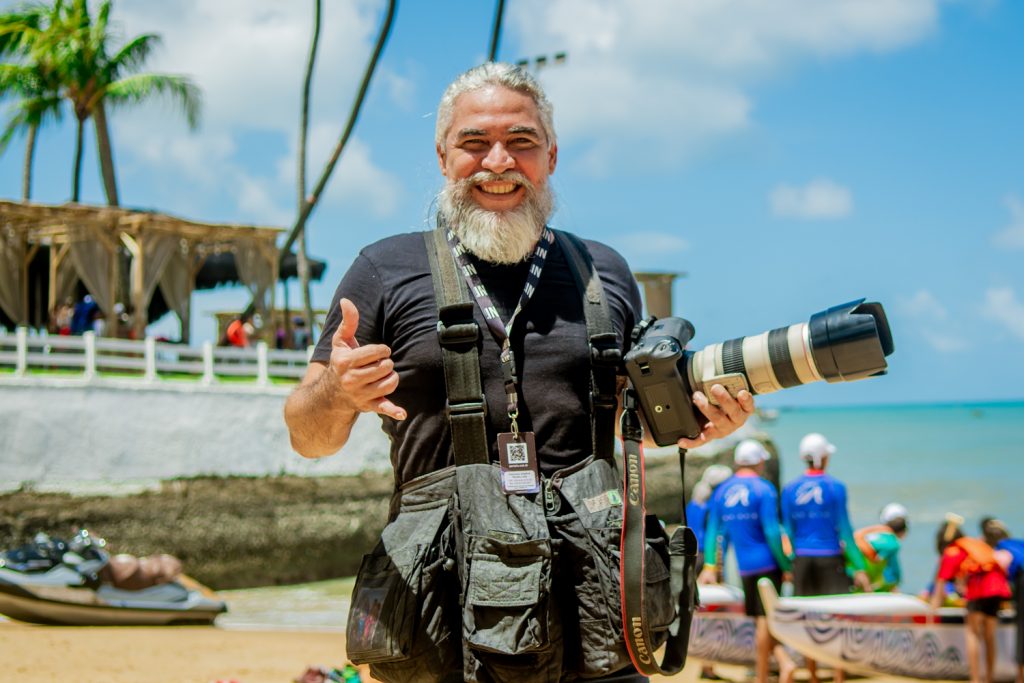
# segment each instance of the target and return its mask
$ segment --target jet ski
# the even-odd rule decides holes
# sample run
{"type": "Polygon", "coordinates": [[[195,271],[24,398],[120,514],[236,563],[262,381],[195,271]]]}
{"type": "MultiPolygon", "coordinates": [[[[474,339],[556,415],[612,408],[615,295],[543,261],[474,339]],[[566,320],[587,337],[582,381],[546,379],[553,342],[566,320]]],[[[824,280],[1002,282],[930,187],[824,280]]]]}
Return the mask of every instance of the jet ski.
{"type": "Polygon", "coordinates": [[[158,625],[211,624],[218,615],[227,611],[226,604],[209,589],[180,572],[180,562],[168,555],[137,558],[127,555],[110,556],[105,549],[106,541],[82,529],[69,542],[38,533],[32,543],[12,550],[0,552],[0,614],[21,621],[40,624],[73,625],[158,625]]]}

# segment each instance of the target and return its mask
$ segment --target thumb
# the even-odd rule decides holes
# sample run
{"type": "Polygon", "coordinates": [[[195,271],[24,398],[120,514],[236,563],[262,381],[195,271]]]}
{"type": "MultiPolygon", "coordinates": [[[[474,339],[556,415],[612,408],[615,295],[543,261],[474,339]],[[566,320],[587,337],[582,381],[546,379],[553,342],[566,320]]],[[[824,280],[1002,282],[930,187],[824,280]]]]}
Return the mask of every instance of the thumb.
{"type": "Polygon", "coordinates": [[[406,411],[385,398],[381,398],[374,411],[400,421],[406,419],[407,415],[406,411]]]}
{"type": "Polygon", "coordinates": [[[346,298],[342,298],[339,303],[342,319],[332,338],[332,346],[345,346],[351,348],[357,348],[359,345],[355,338],[355,334],[358,328],[359,316],[358,309],[352,301],[346,298]]]}

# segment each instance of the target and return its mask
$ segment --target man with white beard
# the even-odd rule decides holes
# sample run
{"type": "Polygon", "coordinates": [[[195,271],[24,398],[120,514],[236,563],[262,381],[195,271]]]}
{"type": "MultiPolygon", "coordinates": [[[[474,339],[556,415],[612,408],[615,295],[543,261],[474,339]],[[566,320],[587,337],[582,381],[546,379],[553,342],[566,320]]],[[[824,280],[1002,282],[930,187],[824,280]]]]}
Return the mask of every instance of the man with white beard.
{"type": "MultiPolygon", "coordinates": [[[[535,471],[542,481],[585,461],[594,451],[591,415],[591,357],[582,295],[570,268],[570,256],[546,226],[555,205],[548,180],[558,159],[551,105],[536,80],[526,72],[511,65],[489,63],[462,74],[447,88],[438,108],[435,144],[440,170],[446,181],[438,197],[437,229],[443,231],[477,301],[472,310],[481,334],[477,338],[489,461],[499,463],[499,437],[529,431],[535,440],[535,471]]],[[[392,236],[363,249],[342,279],[305,378],[286,403],[285,416],[294,449],[308,458],[333,454],[345,444],[358,413],[378,412],[391,442],[396,489],[414,490],[454,464],[445,371],[438,336],[438,307],[423,232],[392,236]]],[[[623,354],[642,312],[639,291],[625,260],[608,246],[582,239],[602,283],[617,347],[623,354]]],[[[745,390],[735,399],[718,385],[711,390],[718,405],[696,392],[693,403],[709,418],[703,433],[693,440],[680,440],[680,447],[692,448],[735,431],[753,411],[753,399],[745,390]]],[[[417,679],[384,667],[397,656],[375,654],[374,676],[383,680],[443,680],[434,670],[450,667],[453,679],[501,680],[494,670],[459,670],[458,655],[420,666],[417,679]]],[[[519,655],[523,680],[547,680],[532,655],[519,655]]],[[[377,621],[379,614],[360,614],[360,630],[377,621]]],[[[353,620],[349,618],[349,647],[352,654],[353,620]]],[[[499,488],[487,495],[511,495],[499,488]]]]}

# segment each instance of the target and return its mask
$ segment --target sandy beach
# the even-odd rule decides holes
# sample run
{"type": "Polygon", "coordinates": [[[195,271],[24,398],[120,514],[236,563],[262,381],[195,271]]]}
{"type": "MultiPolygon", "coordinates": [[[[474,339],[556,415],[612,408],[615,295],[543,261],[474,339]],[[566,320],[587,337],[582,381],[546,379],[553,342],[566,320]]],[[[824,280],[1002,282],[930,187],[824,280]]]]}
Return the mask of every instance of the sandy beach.
{"type": "MultiPolygon", "coordinates": [[[[0,621],[0,679],[7,683],[209,683],[215,681],[234,681],[238,683],[289,683],[310,665],[340,666],[345,662],[343,633],[333,632],[227,630],[215,627],[47,627],[0,621]]],[[[679,683],[697,683],[700,668],[698,660],[691,660],[683,672],[670,678],[655,679],[679,683]]],[[[737,682],[746,680],[746,669],[733,666],[716,666],[717,673],[737,682]]],[[[913,680],[890,677],[870,679],[879,683],[899,683],[913,680]]],[[[363,681],[371,680],[364,667],[363,681]]]]}

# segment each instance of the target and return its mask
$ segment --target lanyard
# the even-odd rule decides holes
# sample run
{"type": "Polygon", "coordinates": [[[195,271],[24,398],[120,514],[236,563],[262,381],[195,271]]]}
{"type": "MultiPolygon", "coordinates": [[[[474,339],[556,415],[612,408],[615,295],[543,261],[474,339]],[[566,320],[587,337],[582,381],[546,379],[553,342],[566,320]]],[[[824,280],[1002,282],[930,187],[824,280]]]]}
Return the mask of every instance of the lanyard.
{"type": "Polygon", "coordinates": [[[513,434],[518,435],[518,396],[516,387],[517,381],[514,355],[511,350],[509,336],[517,316],[529,301],[537,287],[548,252],[554,240],[554,236],[550,229],[545,227],[532,256],[524,288],[515,310],[507,323],[503,323],[498,312],[484,286],[475,267],[470,261],[465,249],[451,230],[445,228],[447,241],[468,285],[484,315],[485,321],[492,334],[501,346],[500,358],[504,376],[504,384],[507,397],[507,408],[513,434]]]}

